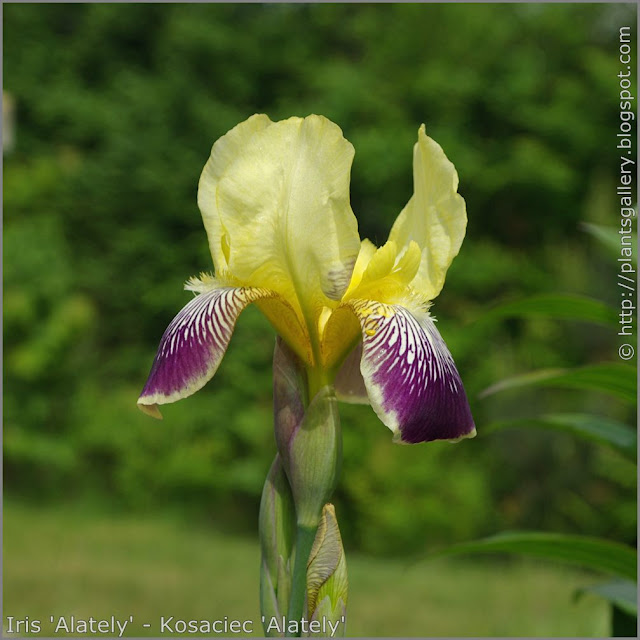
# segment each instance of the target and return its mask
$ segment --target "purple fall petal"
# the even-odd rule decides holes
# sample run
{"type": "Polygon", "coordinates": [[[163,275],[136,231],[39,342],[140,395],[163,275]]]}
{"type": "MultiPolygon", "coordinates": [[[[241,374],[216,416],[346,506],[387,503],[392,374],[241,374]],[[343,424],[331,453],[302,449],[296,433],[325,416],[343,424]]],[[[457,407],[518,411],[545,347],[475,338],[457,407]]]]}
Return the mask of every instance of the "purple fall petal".
{"type": "Polygon", "coordinates": [[[451,355],[430,317],[423,311],[410,312],[402,306],[355,300],[351,305],[361,322],[363,341],[361,371],[372,406],[380,418],[395,434],[394,439],[408,444],[436,440],[454,440],[475,435],[475,427],[463,385],[451,355]]]}
{"type": "Polygon", "coordinates": [[[138,401],[140,409],[155,417],[161,418],[157,405],[173,402],[192,394],[204,386],[217,370],[230,340],[237,318],[247,305],[256,300],[273,295],[268,290],[242,287],[215,289],[199,294],[186,305],[171,322],[163,335],[148,379],[138,401]]]}

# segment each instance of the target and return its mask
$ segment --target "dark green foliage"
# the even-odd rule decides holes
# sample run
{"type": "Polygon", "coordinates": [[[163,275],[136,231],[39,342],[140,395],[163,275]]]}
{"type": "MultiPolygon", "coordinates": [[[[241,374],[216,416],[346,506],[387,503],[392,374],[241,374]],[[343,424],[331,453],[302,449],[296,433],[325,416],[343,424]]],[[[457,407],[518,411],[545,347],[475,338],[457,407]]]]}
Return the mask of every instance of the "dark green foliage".
{"type": "MultiPolygon", "coordinates": [[[[632,5],[234,4],[8,4],[4,6],[4,87],[16,99],[16,148],[4,162],[5,484],[8,492],[38,499],[99,498],[122,508],[180,508],[223,527],[254,531],[261,488],[275,450],[271,430],[271,328],[254,308],[244,312],[218,375],[201,393],[165,410],[162,424],[139,413],[134,404],[165,326],[190,297],[181,288],[186,278],[212,266],[196,202],[197,182],[213,141],[254,112],[267,112],[272,119],[317,112],[337,121],[356,148],[351,193],[362,236],[381,244],[412,191],[411,149],[422,121],[457,166],[469,213],[468,236],[433,309],[467,386],[480,436],[474,442],[397,448],[369,408],[349,407],[343,413],[345,463],[336,502],[345,542],[369,551],[404,553],[431,543],[466,539],[507,526],[555,528],[627,539],[635,532],[634,476],[614,455],[562,434],[483,433],[483,425],[507,415],[526,419],[544,401],[546,413],[596,411],[601,400],[575,390],[571,407],[551,391],[476,401],[477,394],[496,380],[538,368],[562,368],[611,360],[615,348],[611,329],[580,324],[565,326],[544,317],[516,318],[489,324],[472,322],[491,304],[528,295],[566,291],[605,299],[615,307],[615,271],[595,255],[589,237],[577,230],[580,221],[615,224],[614,182],[618,159],[610,124],[616,120],[617,28],[636,21],[632,5]]],[[[625,421],[629,408],[613,401],[610,416],[625,421]]]]}
{"type": "MultiPolygon", "coordinates": [[[[444,553],[474,553],[492,551],[538,556],[547,560],[576,564],[597,572],[613,574],[616,580],[580,589],[573,595],[577,598],[589,591],[609,600],[611,615],[611,632],[613,636],[635,636],[637,631],[637,550],[630,544],[623,545],[603,538],[540,532],[505,532],[486,539],[454,545],[446,549],[444,553]]],[[[613,395],[633,406],[637,400],[637,369],[626,364],[605,362],[571,369],[538,370],[499,381],[481,393],[479,397],[489,397],[496,393],[542,385],[563,388],[589,390],[604,395],[613,395]]],[[[627,457],[627,474],[630,465],[635,463],[637,455],[637,428],[606,416],[586,413],[544,415],[526,419],[508,419],[492,423],[487,429],[534,427],[565,432],[592,442],[604,444],[627,457]]],[[[572,304],[567,296],[534,296],[494,307],[488,315],[491,319],[501,315],[546,316],[600,323],[607,318],[607,307],[585,298],[574,298],[572,304]]],[[[612,245],[610,233],[600,232],[592,234],[610,251],[612,245]]],[[[595,225],[590,225],[590,232],[605,229],[595,225]]],[[[636,341],[634,337],[625,335],[623,339],[636,341]]]]}

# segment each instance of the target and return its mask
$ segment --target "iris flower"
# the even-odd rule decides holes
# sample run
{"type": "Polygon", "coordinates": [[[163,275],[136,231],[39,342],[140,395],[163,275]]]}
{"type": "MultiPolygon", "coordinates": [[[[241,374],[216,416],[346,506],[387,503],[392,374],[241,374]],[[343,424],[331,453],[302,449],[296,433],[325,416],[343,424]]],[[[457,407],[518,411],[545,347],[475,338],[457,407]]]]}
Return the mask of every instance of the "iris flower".
{"type": "Polygon", "coordinates": [[[379,248],[367,239],[361,241],[349,198],[350,169],[355,151],[336,124],[318,115],[273,122],[265,115],[254,115],[215,142],[199,181],[198,200],[216,273],[190,279],[184,287],[197,294],[175,317],[163,335],[150,374],[138,402],[142,411],[161,418],[158,406],[191,396],[211,379],[223,358],[239,314],[253,302],[307,369],[310,399],[324,386],[333,385],[340,400],[370,403],[382,422],[392,430],[395,442],[412,443],[436,440],[456,440],[476,434],[461,377],[428,309],[443,287],[447,269],[459,251],[467,225],[465,202],[457,192],[458,176],[453,165],[421,125],[413,153],[414,193],[395,221],[386,244],[379,248]]]}

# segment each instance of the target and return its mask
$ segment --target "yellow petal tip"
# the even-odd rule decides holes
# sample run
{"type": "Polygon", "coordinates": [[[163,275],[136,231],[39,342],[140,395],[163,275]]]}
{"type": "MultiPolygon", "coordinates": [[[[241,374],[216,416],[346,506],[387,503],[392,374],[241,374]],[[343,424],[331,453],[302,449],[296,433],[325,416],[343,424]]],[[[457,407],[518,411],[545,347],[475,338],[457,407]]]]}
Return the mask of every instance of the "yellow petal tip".
{"type": "Polygon", "coordinates": [[[137,407],[144,413],[156,419],[160,420],[164,419],[159,409],[157,404],[151,404],[149,405],[138,402],[137,407]]]}

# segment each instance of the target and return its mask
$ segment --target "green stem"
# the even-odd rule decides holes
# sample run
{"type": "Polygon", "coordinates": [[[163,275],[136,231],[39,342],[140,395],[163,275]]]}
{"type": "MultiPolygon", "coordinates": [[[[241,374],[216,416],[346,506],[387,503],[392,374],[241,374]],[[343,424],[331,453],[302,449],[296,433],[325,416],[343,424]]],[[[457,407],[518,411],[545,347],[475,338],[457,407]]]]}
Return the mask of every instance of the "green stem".
{"type": "MultiPolygon", "coordinates": [[[[291,589],[291,593],[288,612],[288,621],[295,621],[299,623],[305,612],[307,584],[307,566],[309,557],[316,533],[317,527],[307,527],[299,525],[297,528],[297,533],[295,551],[295,558],[291,589]]],[[[298,632],[295,636],[300,636],[298,632]]]]}
{"type": "Polygon", "coordinates": [[[308,401],[310,403],[321,388],[332,384],[333,380],[329,372],[319,367],[317,368],[307,368],[307,379],[308,401]]]}

